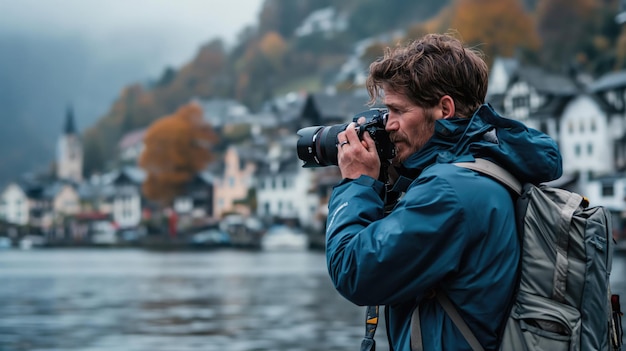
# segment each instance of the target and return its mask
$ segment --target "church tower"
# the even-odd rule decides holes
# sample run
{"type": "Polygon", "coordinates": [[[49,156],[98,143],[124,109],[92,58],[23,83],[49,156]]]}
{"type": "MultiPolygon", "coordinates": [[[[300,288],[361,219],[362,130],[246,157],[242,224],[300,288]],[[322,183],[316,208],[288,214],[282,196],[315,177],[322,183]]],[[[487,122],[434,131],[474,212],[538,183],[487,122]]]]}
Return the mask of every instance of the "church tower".
{"type": "Polygon", "coordinates": [[[57,177],[60,179],[71,180],[77,182],[82,181],[83,161],[83,152],[82,145],[76,130],[75,125],[73,111],[70,105],[67,110],[65,124],[64,133],[59,137],[57,148],[57,177]]]}

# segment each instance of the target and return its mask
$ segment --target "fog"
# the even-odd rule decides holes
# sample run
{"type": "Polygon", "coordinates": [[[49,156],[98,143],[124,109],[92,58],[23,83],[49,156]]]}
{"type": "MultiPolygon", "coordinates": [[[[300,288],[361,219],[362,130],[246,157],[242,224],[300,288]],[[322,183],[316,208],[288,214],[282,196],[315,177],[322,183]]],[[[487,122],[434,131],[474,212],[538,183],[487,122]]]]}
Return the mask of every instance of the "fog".
{"type": "Polygon", "coordinates": [[[0,111],[0,121],[4,127],[0,129],[0,166],[0,182],[17,177],[21,172],[47,168],[54,159],[54,144],[61,131],[67,107],[72,105],[79,130],[84,130],[105,114],[124,86],[137,82],[145,83],[156,80],[168,66],[176,68],[191,60],[199,47],[212,39],[219,38],[232,45],[243,28],[256,24],[263,0],[239,0],[235,1],[215,0],[110,0],[106,1],[84,0],[0,0],[0,111]]]}

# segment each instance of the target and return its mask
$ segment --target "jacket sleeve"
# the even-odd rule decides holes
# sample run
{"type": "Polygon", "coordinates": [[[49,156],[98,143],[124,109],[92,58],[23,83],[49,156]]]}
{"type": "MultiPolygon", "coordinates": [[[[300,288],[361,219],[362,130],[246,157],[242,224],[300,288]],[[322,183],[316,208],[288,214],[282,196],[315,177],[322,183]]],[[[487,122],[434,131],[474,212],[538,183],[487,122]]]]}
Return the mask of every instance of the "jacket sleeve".
{"type": "Polygon", "coordinates": [[[393,211],[383,218],[383,201],[380,195],[383,184],[373,179],[364,176],[356,180],[341,184],[334,189],[329,204],[326,238],[326,252],[329,274],[336,289],[347,299],[358,305],[392,304],[413,299],[420,299],[445,277],[457,270],[468,239],[464,232],[466,228],[464,214],[456,193],[444,177],[422,177],[415,181],[393,211]]]}

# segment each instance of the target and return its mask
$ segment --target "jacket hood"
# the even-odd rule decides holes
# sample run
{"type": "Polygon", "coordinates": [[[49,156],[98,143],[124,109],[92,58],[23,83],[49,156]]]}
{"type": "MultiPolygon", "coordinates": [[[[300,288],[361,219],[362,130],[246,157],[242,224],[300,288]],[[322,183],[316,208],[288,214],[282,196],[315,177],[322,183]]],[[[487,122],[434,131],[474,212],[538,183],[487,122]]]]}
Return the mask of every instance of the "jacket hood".
{"type": "Polygon", "coordinates": [[[490,105],[486,104],[478,109],[471,118],[461,118],[455,117],[436,121],[434,134],[424,147],[404,161],[399,170],[401,174],[419,174],[425,168],[434,163],[468,162],[478,158],[485,158],[498,164],[509,171],[520,181],[536,184],[554,180],[562,176],[562,159],[556,142],[546,134],[531,128],[526,127],[522,122],[501,117],[490,105]]]}

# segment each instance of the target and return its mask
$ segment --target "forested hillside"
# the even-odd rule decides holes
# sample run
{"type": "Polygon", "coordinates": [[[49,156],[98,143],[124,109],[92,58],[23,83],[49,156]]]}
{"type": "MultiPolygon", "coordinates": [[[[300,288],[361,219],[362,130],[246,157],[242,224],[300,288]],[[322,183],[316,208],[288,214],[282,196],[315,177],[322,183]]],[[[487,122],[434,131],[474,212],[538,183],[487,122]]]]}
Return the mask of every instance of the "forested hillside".
{"type": "MultiPolygon", "coordinates": [[[[356,41],[399,30],[404,33],[387,41],[375,40],[361,58],[366,65],[380,55],[384,47],[419,36],[427,32],[444,32],[454,30],[466,43],[477,47],[485,53],[488,62],[498,55],[518,58],[556,71],[565,72],[577,69],[596,75],[625,67],[626,38],[615,20],[619,0],[596,1],[592,0],[447,0],[416,1],[412,0],[298,0],[266,0],[256,26],[241,32],[235,48],[228,50],[219,39],[210,41],[199,49],[193,60],[181,67],[166,68],[160,77],[150,84],[131,84],[123,88],[118,98],[107,113],[83,135],[86,151],[85,164],[87,173],[103,170],[113,162],[117,141],[125,132],[146,126],[158,118],[170,114],[193,97],[203,98],[220,97],[238,99],[255,111],[268,99],[295,90],[318,90],[325,84],[325,77],[333,76],[351,53],[356,41]],[[313,11],[331,6],[347,20],[347,29],[331,33],[315,33],[307,35],[295,35],[296,30],[313,11]]],[[[354,88],[349,84],[343,84],[340,89],[354,88]]]]}

